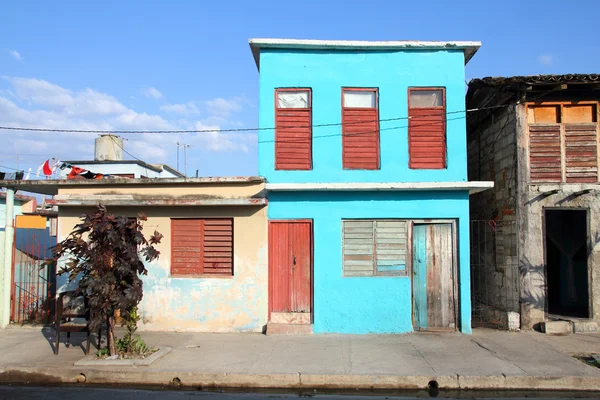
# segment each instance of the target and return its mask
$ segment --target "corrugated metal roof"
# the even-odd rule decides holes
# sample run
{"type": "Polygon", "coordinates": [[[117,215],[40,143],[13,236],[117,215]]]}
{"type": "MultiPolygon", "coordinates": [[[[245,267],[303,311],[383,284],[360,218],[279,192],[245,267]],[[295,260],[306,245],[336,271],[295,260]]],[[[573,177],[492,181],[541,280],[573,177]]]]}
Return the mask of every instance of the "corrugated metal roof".
{"type": "Polygon", "coordinates": [[[563,84],[561,83],[571,84],[582,83],[580,84],[591,83],[600,83],[600,74],[565,74],[561,75],[535,75],[523,76],[501,77],[488,77],[472,79],[469,83],[469,88],[473,87],[475,88],[483,86],[492,86],[496,87],[501,86],[528,85],[553,84],[563,84]]]}

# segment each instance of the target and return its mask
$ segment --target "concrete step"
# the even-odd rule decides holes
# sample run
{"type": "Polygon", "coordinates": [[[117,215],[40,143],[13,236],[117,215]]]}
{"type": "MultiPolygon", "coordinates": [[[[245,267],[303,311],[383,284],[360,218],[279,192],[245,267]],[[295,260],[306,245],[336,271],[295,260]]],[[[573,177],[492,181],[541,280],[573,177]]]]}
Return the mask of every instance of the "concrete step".
{"type": "Polygon", "coordinates": [[[599,331],[599,327],[597,322],[593,321],[572,321],[573,327],[573,332],[576,333],[598,333],[599,331]]]}
{"type": "Polygon", "coordinates": [[[311,324],[311,313],[295,313],[275,312],[271,312],[270,323],[287,324],[311,324]]]}
{"type": "Polygon", "coordinates": [[[273,323],[269,322],[267,325],[266,334],[269,335],[309,335],[313,333],[313,328],[312,324],[293,324],[277,323],[273,323]]]}
{"type": "Polygon", "coordinates": [[[554,335],[567,335],[573,333],[573,324],[569,321],[555,320],[557,321],[546,321],[541,323],[541,328],[542,332],[547,334],[554,335]]]}

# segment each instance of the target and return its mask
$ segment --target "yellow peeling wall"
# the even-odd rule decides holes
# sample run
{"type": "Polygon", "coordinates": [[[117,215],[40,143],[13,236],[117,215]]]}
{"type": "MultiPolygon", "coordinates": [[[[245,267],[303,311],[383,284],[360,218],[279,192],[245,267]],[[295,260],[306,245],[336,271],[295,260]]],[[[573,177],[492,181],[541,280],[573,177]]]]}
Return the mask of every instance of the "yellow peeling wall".
{"type": "MultiPolygon", "coordinates": [[[[144,297],[140,305],[142,315],[140,330],[176,331],[230,332],[245,331],[261,332],[267,321],[268,281],[267,246],[268,240],[266,206],[194,206],[156,207],[108,207],[109,212],[118,215],[134,216],[141,210],[149,217],[144,224],[144,235],[149,235],[156,230],[165,236],[158,248],[161,253],[159,259],[147,265],[148,276],[144,277],[144,297]],[[234,217],[234,276],[225,278],[170,278],[171,241],[170,219],[183,218],[221,217],[234,217]]],[[[82,207],[59,207],[59,222],[60,240],[64,239],[78,222],[81,214],[91,209],[82,207]]],[[[219,192],[212,187],[209,194],[221,197],[232,197],[249,195],[248,188],[223,187],[219,192]]],[[[185,197],[200,195],[202,188],[184,189],[162,188],[161,195],[172,192],[185,197]]],[[[71,189],[69,194],[99,193],[94,189],[83,189],[75,192],[71,189]]],[[[263,189],[263,184],[253,184],[256,194],[263,189]]],[[[120,190],[112,189],[110,194],[118,194],[120,190]]],[[[59,290],[63,282],[58,281],[59,290]]],[[[61,190],[58,194],[66,194],[61,190]]]]}

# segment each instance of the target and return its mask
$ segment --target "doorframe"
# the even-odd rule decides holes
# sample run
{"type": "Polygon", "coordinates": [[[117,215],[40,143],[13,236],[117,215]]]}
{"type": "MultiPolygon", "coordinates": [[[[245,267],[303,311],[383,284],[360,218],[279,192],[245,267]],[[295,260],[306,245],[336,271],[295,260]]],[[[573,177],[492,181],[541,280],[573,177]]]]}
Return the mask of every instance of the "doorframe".
{"type": "Polygon", "coordinates": [[[267,321],[271,321],[272,305],[272,296],[273,294],[272,279],[271,280],[273,264],[270,256],[271,244],[271,224],[276,223],[310,223],[310,290],[311,324],[314,324],[314,226],[313,219],[306,219],[268,219],[268,249],[267,253],[268,257],[268,317],[267,321]]]}
{"type": "Polygon", "coordinates": [[[587,266],[588,306],[588,317],[579,319],[593,320],[593,300],[592,269],[591,263],[592,257],[591,251],[593,244],[591,230],[591,209],[584,207],[562,207],[550,206],[548,207],[542,206],[542,237],[543,259],[543,269],[544,287],[543,291],[544,295],[544,316],[547,321],[550,315],[549,308],[548,281],[547,254],[547,248],[546,243],[547,239],[546,231],[547,211],[586,211],[586,242],[587,258],[586,262],[587,266]]]}
{"type": "Polygon", "coordinates": [[[414,259],[413,255],[414,247],[414,237],[413,230],[415,225],[446,224],[451,224],[452,230],[452,247],[453,251],[452,260],[452,274],[454,278],[453,291],[454,313],[454,328],[442,329],[419,329],[419,331],[443,331],[441,332],[455,331],[462,330],[460,314],[461,308],[460,304],[458,256],[458,236],[457,223],[458,219],[410,219],[410,234],[408,234],[410,251],[411,274],[410,278],[411,284],[411,319],[413,330],[415,325],[414,294],[414,267],[413,263],[414,259]]]}

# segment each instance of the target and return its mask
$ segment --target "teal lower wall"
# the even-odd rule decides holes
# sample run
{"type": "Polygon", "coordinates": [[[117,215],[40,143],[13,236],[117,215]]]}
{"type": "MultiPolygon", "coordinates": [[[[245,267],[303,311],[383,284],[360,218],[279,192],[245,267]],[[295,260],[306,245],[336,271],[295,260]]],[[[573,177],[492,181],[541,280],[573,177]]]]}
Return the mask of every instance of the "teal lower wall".
{"type": "Polygon", "coordinates": [[[268,219],[312,219],[314,235],[314,333],[342,333],[355,334],[378,333],[402,333],[412,331],[411,277],[342,277],[342,240],[341,219],[363,218],[438,219],[453,219],[457,221],[458,230],[459,296],[460,330],[464,333],[471,333],[470,273],[469,254],[469,196],[467,191],[429,192],[269,192],[268,219]]]}

